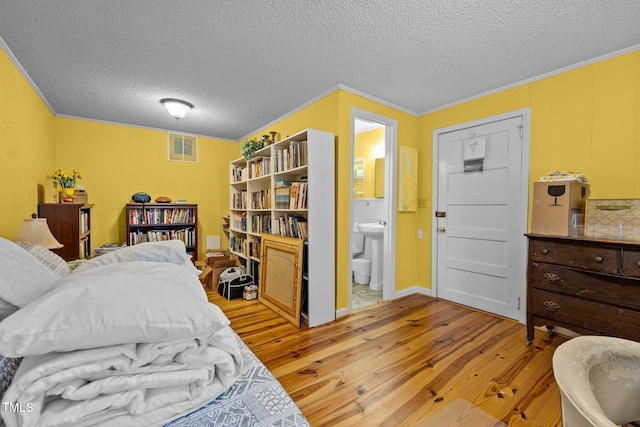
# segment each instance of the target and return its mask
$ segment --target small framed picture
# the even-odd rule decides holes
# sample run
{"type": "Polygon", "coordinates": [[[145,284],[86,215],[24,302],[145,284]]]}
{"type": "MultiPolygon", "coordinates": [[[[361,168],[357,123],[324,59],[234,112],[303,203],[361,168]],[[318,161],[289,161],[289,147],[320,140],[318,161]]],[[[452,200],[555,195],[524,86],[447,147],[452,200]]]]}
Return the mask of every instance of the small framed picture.
{"type": "Polygon", "coordinates": [[[198,136],[171,133],[168,133],[168,161],[194,162],[198,162],[198,136]]]}

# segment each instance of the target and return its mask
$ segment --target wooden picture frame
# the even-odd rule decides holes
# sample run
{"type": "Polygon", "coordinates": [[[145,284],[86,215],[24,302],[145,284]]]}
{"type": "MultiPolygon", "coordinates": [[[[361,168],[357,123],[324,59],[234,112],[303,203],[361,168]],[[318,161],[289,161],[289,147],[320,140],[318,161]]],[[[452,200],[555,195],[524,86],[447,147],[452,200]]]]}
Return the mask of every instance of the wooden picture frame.
{"type": "Polygon", "coordinates": [[[262,233],[261,243],[260,274],[258,300],[300,329],[301,323],[301,303],[303,256],[303,249],[304,241],[300,239],[262,233]]]}
{"type": "Polygon", "coordinates": [[[167,148],[169,161],[191,162],[198,163],[198,137],[193,135],[188,135],[173,133],[168,133],[167,148]]]}

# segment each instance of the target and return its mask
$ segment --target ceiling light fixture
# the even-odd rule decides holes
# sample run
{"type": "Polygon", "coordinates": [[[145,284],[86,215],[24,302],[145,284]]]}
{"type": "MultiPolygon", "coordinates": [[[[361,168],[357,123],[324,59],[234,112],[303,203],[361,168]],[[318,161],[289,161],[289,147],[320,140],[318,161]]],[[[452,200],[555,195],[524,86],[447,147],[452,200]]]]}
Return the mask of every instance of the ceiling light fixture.
{"type": "Polygon", "coordinates": [[[194,106],[194,105],[188,102],[182,100],[176,99],[171,99],[167,98],[165,99],[161,99],[160,101],[172,116],[177,120],[185,116],[194,106]]]}

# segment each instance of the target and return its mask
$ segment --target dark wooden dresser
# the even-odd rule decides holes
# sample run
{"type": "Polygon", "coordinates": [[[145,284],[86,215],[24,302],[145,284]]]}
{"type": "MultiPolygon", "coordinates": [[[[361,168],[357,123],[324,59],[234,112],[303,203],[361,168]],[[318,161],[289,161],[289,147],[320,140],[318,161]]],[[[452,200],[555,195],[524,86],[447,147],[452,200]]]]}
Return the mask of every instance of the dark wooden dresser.
{"type": "Polygon", "coordinates": [[[583,335],[607,335],[640,341],[640,242],[599,240],[582,237],[558,237],[528,234],[529,244],[527,282],[527,340],[529,345],[534,339],[534,326],[562,327],[583,335]]]}

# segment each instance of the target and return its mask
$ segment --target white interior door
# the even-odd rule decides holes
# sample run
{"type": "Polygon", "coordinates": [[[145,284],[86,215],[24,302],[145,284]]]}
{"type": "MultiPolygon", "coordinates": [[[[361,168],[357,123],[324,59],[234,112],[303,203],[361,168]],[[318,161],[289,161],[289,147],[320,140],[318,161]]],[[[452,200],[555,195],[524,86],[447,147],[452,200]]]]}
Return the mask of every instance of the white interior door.
{"type": "Polygon", "coordinates": [[[487,119],[434,132],[434,138],[437,142],[437,203],[434,234],[437,247],[436,278],[436,293],[437,297],[524,322],[525,268],[528,187],[528,113],[525,120],[521,112],[515,115],[487,119]],[[465,162],[465,157],[477,159],[465,162]],[[483,153],[485,159],[477,160],[483,153]]]}

